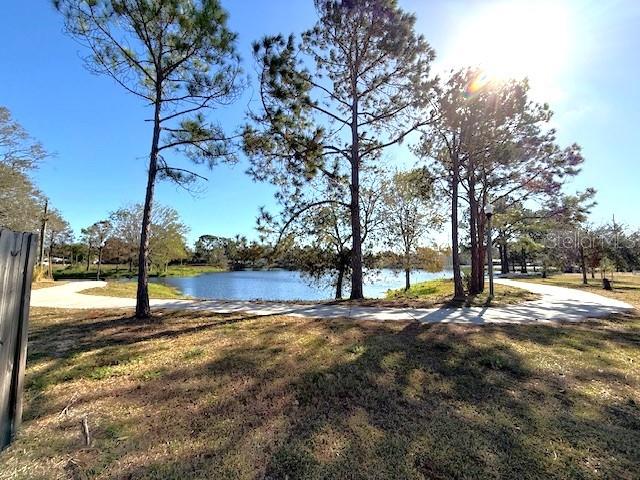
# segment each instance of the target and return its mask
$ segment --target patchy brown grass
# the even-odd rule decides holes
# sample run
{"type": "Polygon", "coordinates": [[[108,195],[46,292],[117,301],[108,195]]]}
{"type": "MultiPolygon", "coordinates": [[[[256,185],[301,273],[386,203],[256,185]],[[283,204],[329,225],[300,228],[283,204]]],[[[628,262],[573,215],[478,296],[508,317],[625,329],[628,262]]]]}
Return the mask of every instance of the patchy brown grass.
{"type": "Polygon", "coordinates": [[[278,316],[258,318],[168,311],[146,324],[131,318],[129,312],[33,310],[25,398],[25,421],[16,442],[0,456],[0,479],[42,479],[185,479],[189,478],[236,479],[342,479],[476,479],[481,478],[634,479],[640,477],[640,316],[634,315],[578,324],[485,326],[427,325],[406,322],[318,321],[278,316]],[[87,415],[93,442],[88,448],[82,444],[80,421],[87,415]]]}
{"type": "Polygon", "coordinates": [[[30,285],[32,290],[36,290],[46,288],[63,285],[69,282],[64,281],[60,281],[48,280],[47,279],[43,280],[34,282],[30,285]]]}

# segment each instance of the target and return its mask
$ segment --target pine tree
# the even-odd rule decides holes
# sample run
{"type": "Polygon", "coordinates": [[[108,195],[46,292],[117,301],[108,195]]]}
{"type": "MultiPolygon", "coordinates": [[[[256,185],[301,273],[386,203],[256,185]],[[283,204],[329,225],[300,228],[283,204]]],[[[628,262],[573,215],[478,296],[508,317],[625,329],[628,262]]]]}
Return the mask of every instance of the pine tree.
{"type": "MultiPolygon", "coordinates": [[[[566,181],[578,173],[583,160],[579,146],[575,144],[563,149],[556,142],[556,132],[548,125],[553,114],[547,105],[532,102],[528,94],[529,87],[527,80],[492,81],[476,69],[465,68],[454,72],[442,88],[435,104],[437,113],[433,128],[423,139],[420,152],[433,158],[445,177],[449,179],[449,189],[453,194],[452,203],[453,251],[456,256],[458,228],[458,188],[462,188],[468,207],[469,232],[472,268],[469,293],[476,294],[483,290],[486,222],[485,207],[489,202],[506,209],[524,202],[534,202],[541,205],[559,198],[566,181]]],[[[459,267],[454,258],[454,273],[456,277],[456,297],[460,288],[457,271],[459,267]]]]}
{"type": "Polygon", "coordinates": [[[140,238],[136,316],[143,319],[150,316],[148,281],[150,229],[155,186],[157,178],[166,178],[186,187],[200,176],[193,171],[168,164],[165,154],[171,151],[181,153],[195,163],[213,166],[220,160],[234,161],[230,139],[216,123],[207,122],[202,111],[232,102],[238,96],[240,85],[239,58],[235,50],[236,35],[227,28],[227,15],[217,0],[54,0],[54,5],[63,14],[67,31],[92,51],[85,64],[91,71],[111,77],[126,91],[138,97],[153,109],[148,175],[140,238]]]}
{"type": "Polygon", "coordinates": [[[361,180],[363,172],[379,163],[385,149],[401,142],[411,133],[431,121],[424,111],[428,106],[433,84],[429,71],[434,52],[422,36],[415,33],[415,17],[400,9],[395,0],[315,0],[318,19],[316,26],[303,34],[298,45],[294,37],[272,36],[254,44],[260,79],[260,108],[251,114],[252,124],[245,129],[244,140],[245,151],[253,162],[249,172],[257,179],[269,181],[280,187],[278,199],[285,205],[291,198],[298,204],[308,182],[319,175],[346,189],[344,201],[330,198],[313,200],[348,209],[351,230],[351,299],[363,298],[363,274],[361,180]]]}

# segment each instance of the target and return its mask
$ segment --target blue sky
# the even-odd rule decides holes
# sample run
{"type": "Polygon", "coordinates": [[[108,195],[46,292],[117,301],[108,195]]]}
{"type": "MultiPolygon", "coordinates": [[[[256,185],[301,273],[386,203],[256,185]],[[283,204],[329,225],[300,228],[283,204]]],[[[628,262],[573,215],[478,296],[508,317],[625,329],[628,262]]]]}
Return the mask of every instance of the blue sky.
{"type": "MultiPolygon", "coordinates": [[[[82,66],[83,47],[62,33],[62,22],[48,1],[25,0],[6,3],[0,21],[0,104],[8,107],[19,122],[57,156],[40,168],[35,179],[76,230],[103,218],[121,205],[143,201],[151,126],[144,120],[149,114],[137,99],[129,95],[108,78],[92,75],[82,66]]],[[[637,86],[640,75],[640,35],[636,32],[640,19],[640,3],[635,0],[603,1],[558,1],[536,10],[550,21],[532,23],[537,17],[521,13],[537,2],[520,1],[514,16],[524,23],[513,28],[519,31],[526,27],[547,39],[532,53],[530,40],[516,50],[536,57],[529,72],[537,99],[551,102],[561,143],[577,142],[583,146],[586,163],[581,176],[570,186],[572,190],[593,186],[599,191],[592,219],[596,222],[609,220],[614,213],[619,221],[636,226],[640,225],[638,210],[640,170],[638,148],[640,121],[640,90],[637,86]]],[[[205,233],[229,236],[240,233],[255,237],[254,227],[259,205],[272,205],[272,187],[254,183],[245,173],[246,159],[234,166],[219,166],[210,172],[200,171],[210,179],[195,197],[165,182],[157,188],[157,202],[174,206],[191,229],[190,241],[205,233]]],[[[484,37],[495,31],[505,2],[452,0],[444,1],[400,0],[401,6],[418,14],[418,27],[438,53],[437,69],[444,71],[476,53],[484,37]]],[[[246,0],[233,2],[222,0],[230,15],[230,25],[239,35],[239,45],[248,75],[255,71],[249,49],[252,41],[267,33],[301,32],[315,22],[312,0],[246,0]]],[[[239,126],[254,91],[251,87],[235,106],[211,114],[231,131],[239,126]]],[[[510,45],[505,39],[494,38],[499,44],[510,45]]],[[[508,65],[523,65],[521,57],[508,65]]]]}

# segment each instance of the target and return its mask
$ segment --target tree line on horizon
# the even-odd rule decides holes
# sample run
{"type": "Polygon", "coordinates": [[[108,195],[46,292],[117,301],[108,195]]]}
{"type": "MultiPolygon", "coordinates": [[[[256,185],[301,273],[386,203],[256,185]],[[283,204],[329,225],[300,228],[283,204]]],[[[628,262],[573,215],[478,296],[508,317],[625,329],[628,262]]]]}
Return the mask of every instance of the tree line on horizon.
{"type": "MultiPolygon", "coordinates": [[[[54,5],[62,14],[67,32],[87,47],[85,63],[90,71],[107,76],[150,107],[152,128],[146,191],[136,229],[138,290],[136,317],[149,317],[148,272],[153,259],[154,217],[154,192],[157,181],[166,179],[188,188],[202,176],[177,157],[212,168],[219,163],[234,162],[242,151],[250,161],[249,177],[276,185],[277,211],[260,210],[257,227],[262,239],[276,254],[297,245],[312,252],[325,252],[322,259],[309,257],[307,269],[333,273],[337,293],[348,283],[351,299],[363,298],[363,274],[368,256],[382,245],[396,251],[409,288],[411,271],[429,233],[449,224],[455,298],[483,292],[488,205],[494,206],[496,234],[492,247],[498,248],[502,271],[508,271],[519,255],[525,270],[528,261],[539,260],[546,270],[569,262],[545,242],[553,232],[584,229],[596,190],[567,193],[567,183],[579,173],[584,160],[579,145],[561,146],[550,123],[553,114],[549,106],[531,100],[527,79],[490,79],[478,68],[465,65],[441,78],[431,72],[435,53],[422,34],[415,32],[416,16],[401,9],[395,0],[314,0],[318,21],[301,35],[272,35],[253,42],[253,51],[258,95],[247,111],[247,121],[234,132],[225,132],[210,112],[236,101],[247,84],[241,66],[236,35],[227,27],[228,15],[217,0],[54,0],[54,5]],[[393,158],[405,144],[416,166],[400,172],[393,158]],[[460,255],[468,255],[472,272],[464,280],[460,255]]],[[[583,268],[592,252],[580,247],[580,263],[583,268]]],[[[100,238],[101,224],[85,234],[100,238]]],[[[625,261],[624,268],[635,268],[637,260],[625,261]]]]}
{"type": "MultiPolygon", "coordinates": [[[[186,235],[189,229],[182,221],[177,211],[171,207],[159,205],[154,210],[152,223],[149,254],[150,268],[157,275],[166,275],[170,265],[192,265],[212,267],[222,270],[271,269],[277,268],[300,271],[310,283],[326,286],[329,282],[335,289],[335,298],[342,298],[344,289],[351,280],[347,272],[340,273],[341,260],[329,244],[304,244],[293,239],[285,248],[262,241],[249,240],[243,235],[228,237],[207,234],[199,236],[192,247],[188,245],[186,235]]],[[[139,227],[143,209],[142,204],[134,204],[114,210],[106,219],[100,220],[80,230],[80,235],[76,237],[67,222],[62,218],[55,220],[49,215],[44,245],[44,267],[50,278],[86,278],[131,277],[137,274],[136,259],[139,253],[140,236],[139,227]],[[112,266],[108,271],[101,270],[104,265],[112,266]]],[[[415,269],[425,269],[431,271],[441,271],[450,253],[448,249],[419,246],[411,250],[409,258],[405,254],[403,248],[392,250],[393,243],[386,243],[387,249],[365,255],[365,266],[370,269],[380,269],[384,268],[407,271],[406,289],[410,288],[408,272],[415,269]]]]}

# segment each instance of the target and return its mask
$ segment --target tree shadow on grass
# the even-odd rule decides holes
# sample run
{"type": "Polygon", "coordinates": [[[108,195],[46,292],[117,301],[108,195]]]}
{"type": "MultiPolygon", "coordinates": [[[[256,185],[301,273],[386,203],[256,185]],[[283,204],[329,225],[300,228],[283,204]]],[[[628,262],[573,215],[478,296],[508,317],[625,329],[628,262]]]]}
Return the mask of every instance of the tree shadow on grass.
{"type": "MultiPolygon", "coordinates": [[[[478,330],[410,325],[393,336],[383,333],[367,337],[356,360],[322,372],[312,372],[304,376],[297,386],[300,414],[287,439],[275,453],[267,469],[267,478],[596,478],[605,471],[608,478],[631,478],[639,473],[640,456],[634,446],[640,435],[634,427],[640,419],[640,412],[633,401],[612,401],[604,408],[595,408],[590,398],[577,390],[569,392],[564,381],[535,374],[518,352],[504,344],[479,345],[474,338],[478,330]],[[583,409],[597,413],[594,418],[582,418],[583,409]],[[610,413],[612,409],[622,421],[614,422],[610,413]]],[[[598,376],[581,371],[589,381],[598,376]]],[[[621,380],[613,372],[605,380],[621,380]]]]}
{"type": "Polygon", "coordinates": [[[315,364],[295,365],[313,356],[322,345],[304,350],[304,355],[273,359],[283,352],[267,348],[236,348],[206,367],[210,373],[240,384],[226,401],[192,412],[196,431],[208,433],[211,422],[230,422],[234,424],[223,443],[171,464],[142,465],[130,473],[132,478],[145,477],[152,470],[187,476],[196,472],[235,473],[239,471],[212,468],[212,464],[237,456],[255,436],[264,439],[264,427],[273,434],[263,452],[252,452],[257,463],[267,462],[258,477],[279,479],[314,478],[596,478],[605,467],[612,477],[624,478],[640,460],[632,445],[640,438],[633,428],[640,416],[634,404],[611,402],[604,408],[597,408],[597,415],[582,418],[582,409],[590,410],[591,400],[579,391],[570,391],[562,379],[536,375],[517,351],[502,343],[477,344],[477,329],[408,325],[401,330],[368,325],[354,345],[341,345],[349,355],[326,369],[315,364]],[[279,419],[285,419],[286,428],[265,427],[279,419]]]}
{"type": "MultiPolygon", "coordinates": [[[[45,406],[50,409],[63,408],[59,402],[41,392],[48,386],[77,380],[83,378],[97,380],[108,377],[111,369],[135,361],[158,348],[151,345],[156,341],[168,340],[186,335],[196,335],[212,329],[230,328],[239,323],[253,320],[257,318],[235,314],[218,314],[186,311],[178,312],[161,311],[148,321],[140,321],[126,311],[105,316],[104,311],[88,311],[75,321],[66,321],[34,326],[30,329],[27,364],[31,368],[27,369],[26,388],[38,401],[29,403],[23,414],[26,420],[40,413],[45,406]]],[[[54,317],[59,314],[53,309],[46,313],[54,317]]]]}
{"type": "MultiPolygon", "coordinates": [[[[205,349],[211,343],[214,352],[197,354],[154,375],[83,391],[77,405],[81,409],[95,409],[107,402],[114,411],[93,414],[110,418],[95,426],[95,448],[79,459],[83,472],[108,478],[266,478],[274,479],[359,478],[461,479],[466,478],[637,478],[640,413],[623,375],[614,365],[586,362],[558,373],[538,366],[527,349],[528,344],[561,358],[565,351],[580,355],[615,345],[631,349],[638,334],[620,324],[618,330],[601,326],[472,326],[366,322],[297,320],[284,318],[208,317],[198,312],[199,320],[189,314],[143,327],[125,318],[97,319],[88,326],[46,327],[35,338],[35,353],[52,363],[48,376],[67,368],[61,360],[104,352],[105,357],[120,362],[119,354],[150,356],[160,340],[186,338],[191,348],[205,349]],[[72,342],[46,353],[47,339],[72,338],[72,342]],[[610,397],[605,400],[589,391],[593,384],[610,386],[610,397]]],[[[637,397],[639,386],[631,385],[637,397]]]]}

